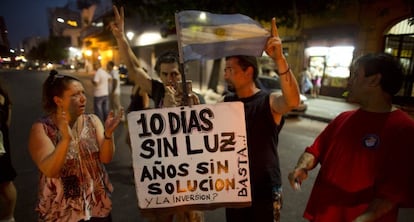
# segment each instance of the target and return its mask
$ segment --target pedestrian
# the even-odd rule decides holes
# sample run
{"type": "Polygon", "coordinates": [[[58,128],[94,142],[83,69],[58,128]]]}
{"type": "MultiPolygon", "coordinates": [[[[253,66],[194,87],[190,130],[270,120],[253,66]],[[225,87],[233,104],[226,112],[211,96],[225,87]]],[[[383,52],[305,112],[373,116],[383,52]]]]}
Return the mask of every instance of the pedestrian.
{"type": "Polygon", "coordinates": [[[93,94],[94,96],[93,104],[94,102],[94,111],[95,113],[103,123],[107,117],[109,112],[109,82],[111,79],[111,77],[109,73],[101,67],[101,63],[100,62],[96,62],[95,64],[94,62],[94,70],[96,71],[92,80],[92,81],[94,88],[93,94]]]}
{"type": "Polygon", "coordinates": [[[315,98],[319,97],[321,87],[322,77],[322,70],[319,68],[315,69],[311,73],[311,78],[312,84],[311,95],[314,99],[315,98]]]}
{"type": "Polygon", "coordinates": [[[147,93],[143,91],[137,83],[135,83],[134,82],[133,87],[131,90],[130,101],[130,103],[127,110],[128,113],[133,111],[137,111],[147,109],[150,107],[150,99],[147,93]]]}
{"type": "MultiPolygon", "coordinates": [[[[128,80],[133,83],[133,86],[131,90],[130,101],[130,102],[127,109],[127,113],[133,112],[134,111],[138,111],[150,108],[150,99],[147,93],[143,91],[139,85],[140,84],[136,82],[136,78],[133,80],[128,80]]],[[[126,141],[130,148],[131,148],[131,144],[129,132],[127,129],[126,141]]],[[[128,128],[128,124],[126,121],[126,125],[128,128]]]]}
{"type": "Polygon", "coordinates": [[[311,78],[311,74],[308,68],[306,67],[304,67],[304,68],[301,74],[302,74],[301,81],[301,93],[303,94],[307,94],[308,92],[312,92],[313,88],[313,86],[311,78]]]}
{"type": "Polygon", "coordinates": [[[120,111],[121,109],[122,108],[120,98],[121,91],[121,87],[119,73],[117,69],[115,69],[115,65],[113,61],[109,61],[107,64],[107,71],[111,77],[112,83],[111,83],[109,88],[110,88],[109,92],[110,96],[110,110],[113,110],[116,116],[120,111]]]}
{"type": "Polygon", "coordinates": [[[296,166],[289,176],[289,181],[293,188],[297,188],[308,176],[309,171],[320,165],[319,172],[315,182],[303,217],[313,222],[335,221],[340,222],[360,222],[365,221],[390,222],[397,221],[399,207],[413,207],[414,194],[413,193],[414,181],[412,160],[414,144],[412,137],[414,133],[414,121],[405,113],[392,105],[392,98],[399,90],[402,85],[403,75],[401,65],[393,56],[383,53],[362,55],[354,61],[351,67],[351,74],[348,84],[348,101],[359,104],[359,109],[344,112],[338,115],[318,136],[311,146],[307,147],[300,157],[296,166]]]}
{"type": "MultiPolygon", "coordinates": [[[[200,102],[198,97],[194,92],[190,91],[188,96],[189,100],[187,102],[183,101],[181,96],[176,93],[179,89],[176,87],[182,87],[179,83],[182,79],[182,74],[183,72],[179,60],[177,51],[167,50],[158,56],[155,66],[155,70],[161,80],[151,78],[139,64],[138,60],[130,47],[124,31],[124,10],[121,6],[120,10],[114,5],[115,20],[110,26],[113,34],[117,41],[121,59],[125,62],[128,69],[128,78],[138,85],[141,90],[149,95],[152,100],[153,100],[155,108],[174,107],[185,104],[199,104],[200,102]]],[[[183,210],[179,212],[174,212],[164,213],[164,211],[160,211],[155,214],[145,215],[151,221],[164,222],[173,221],[175,216],[175,221],[181,222],[200,222],[204,221],[204,215],[202,211],[193,211],[183,210]]]]}
{"type": "Polygon", "coordinates": [[[14,212],[16,204],[17,196],[17,192],[13,182],[17,175],[11,161],[11,151],[9,137],[9,129],[11,121],[11,111],[12,103],[9,96],[7,91],[0,85],[0,222],[14,222],[14,212]]]}
{"type": "Polygon", "coordinates": [[[112,160],[115,150],[113,134],[123,114],[122,110],[116,117],[111,111],[103,125],[97,116],[93,114],[86,114],[85,110],[87,101],[84,88],[80,80],[72,76],[59,74],[53,69],[43,84],[42,104],[46,115],[38,119],[32,126],[29,137],[29,150],[32,158],[40,172],[38,203],[36,209],[40,221],[111,221],[111,213],[112,205],[110,196],[113,189],[104,165],[112,160]]]}
{"type": "Polygon", "coordinates": [[[247,135],[247,142],[250,170],[250,179],[252,202],[250,207],[240,208],[226,208],[226,216],[227,222],[249,222],[256,221],[267,222],[280,221],[280,210],[282,206],[282,185],[278,151],[277,152],[278,136],[284,123],[283,114],[284,114],[299,104],[299,89],[296,79],[285,58],[282,51],[282,43],[277,31],[275,19],[272,19],[272,36],[268,39],[265,49],[266,53],[272,58],[280,71],[279,76],[282,92],[280,93],[259,89],[255,83],[258,75],[258,65],[256,57],[250,56],[230,56],[226,58],[226,63],[224,73],[224,77],[230,90],[234,92],[225,95],[224,102],[239,101],[243,102],[244,106],[247,135]]]}

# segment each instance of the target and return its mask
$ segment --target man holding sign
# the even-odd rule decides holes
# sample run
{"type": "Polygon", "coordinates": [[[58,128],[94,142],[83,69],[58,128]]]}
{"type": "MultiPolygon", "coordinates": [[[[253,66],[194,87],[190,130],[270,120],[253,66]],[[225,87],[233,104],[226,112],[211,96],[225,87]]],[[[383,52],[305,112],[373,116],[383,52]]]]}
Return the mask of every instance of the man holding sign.
{"type": "MultiPolygon", "coordinates": [[[[182,79],[182,75],[183,71],[179,62],[178,53],[170,50],[162,53],[158,58],[155,65],[155,70],[159,76],[161,81],[152,79],[146,71],[139,65],[139,61],[130,47],[124,31],[124,9],[121,7],[119,11],[114,5],[115,21],[110,24],[110,27],[113,34],[117,41],[121,58],[124,60],[129,72],[128,77],[134,82],[138,84],[140,88],[152,98],[154,102],[155,108],[172,107],[179,105],[183,102],[177,95],[178,87],[182,87],[178,84],[182,79]]],[[[199,104],[198,96],[193,92],[189,92],[189,104],[199,104]]]]}
{"type": "MultiPolygon", "coordinates": [[[[227,210],[227,221],[273,221],[278,219],[280,205],[276,206],[277,211],[273,212],[274,199],[279,204],[281,187],[279,163],[276,149],[279,132],[283,123],[282,115],[299,104],[299,91],[297,83],[283,55],[281,41],[278,35],[274,19],[272,25],[272,34],[269,38],[265,31],[262,44],[251,44],[258,47],[260,55],[265,44],[267,54],[272,57],[279,69],[284,71],[280,74],[282,94],[262,91],[255,85],[258,69],[256,58],[247,56],[233,56],[226,58],[225,79],[235,91],[235,95],[226,97],[224,101],[242,101],[229,104],[223,103],[213,107],[205,106],[181,107],[132,113],[128,117],[134,124],[129,125],[131,140],[139,150],[132,156],[138,160],[147,161],[148,165],[133,166],[141,173],[135,176],[140,179],[139,183],[145,185],[138,190],[148,189],[141,195],[140,207],[144,208],[145,203],[153,209],[166,210],[170,207],[178,206],[191,207],[191,203],[203,205],[213,202],[223,203],[227,206],[244,207],[250,202],[250,192],[252,197],[252,207],[227,210]],[[153,158],[170,157],[157,160],[153,158]],[[240,120],[244,117],[247,124],[240,120]],[[228,112],[229,108],[233,108],[233,112],[228,112]],[[222,113],[231,113],[233,117],[222,113]],[[254,171],[251,175],[248,171],[254,171]],[[251,190],[249,185],[251,179],[251,190]]],[[[178,63],[161,64],[159,74],[165,87],[159,87],[160,83],[152,79],[140,68],[137,59],[130,48],[124,33],[124,16],[122,7],[120,12],[114,6],[115,22],[111,24],[112,32],[117,40],[120,52],[132,74],[143,85],[140,87],[152,95],[157,108],[197,103],[182,103],[175,93],[177,82],[182,78],[178,63]],[[164,98],[157,102],[158,97],[164,98]]],[[[218,50],[222,52],[221,57],[228,56],[227,52],[238,54],[239,51],[230,50],[225,53],[223,47],[217,48],[222,42],[212,45],[198,44],[196,40],[188,45],[192,52],[198,51],[197,45],[202,49],[210,49],[207,54],[197,54],[204,58],[213,58],[218,54],[212,55],[208,53],[218,50]]],[[[191,30],[190,36],[194,36],[194,30],[209,30],[208,25],[191,30]]],[[[201,221],[204,219],[192,217],[180,221],[201,221]]],[[[184,62],[198,57],[196,53],[194,57],[187,57],[184,52],[184,62]]],[[[157,221],[168,221],[173,218],[162,218],[157,214],[157,221]]],[[[186,21],[188,13],[184,13],[179,21],[186,21]]],[[[213,32],[225,36],[227,32],[213,32]]],[[[230,31],[228,38],[232,39],[233,35],[230,31]]],[[[244,16],[237,15],[236,20],[244,16]]],[[[190,92],[189,98],[194,98],[190,92]]],[[[241,20],[244,25],[246,20],[241,20]]],[[[195,20],[189,19],[190,23],[195,20]]]]}
{"type": "Polygon", "coordinates": [[[255,221],[267,222],[280,221],[281,195],[281,187],[282,183],[277,149],[278,141],[278,135],[284,123],[283,114],[295,107],[299,104],[299,90],[297,82],[282,52],[282,43],[277,31],[276,22],[274,18],[272,21],[272,35],[268,39],[265,49],[267,54],[273,59],[279,70],[279,77],[281,85],[282,93],[269,92],[259,89],[255,82],[258,75],[258,67],[256,57],[250,56],[227,56],[224,77],[228,85],[228,88],[235,92],[226,96],[223,101],[241,101],[244,103],[250,171],[252,198],[252,206],[245,208],[226,208],[226,217],[228,222],[236,221],[239,222],[244,221],[248,222],[255,221]]]}
{"type": "MultiPolygon", "coordinates": [[[[156,80],[151,78],[139,64],[139,61],[130,47],[124,32],[124,9],[121,7],[119,11],[114,5],[115,21],[111,25],[111,30],[118,43],[121,58],[124,60],[128,69],[129,73],[128,77],[134,82],[146,93],[153,99],[155,108],[170,107],[174,107],[185,104],[193,105],[201,103],[198,97],[194,92],[189,92],[188,102],[184,104],[182,94],[178,93],[177,92],[181,86],[179,83],[182,79],[182,70],[179,62],[178,53],[171,51],[166,51],[159,56],[155,66],[155,70],[160,77],[161,81],[156,80]]],[[[177,221],[186,221],[199,222],[204,221],[204,214],[200,211],[184,211],[176,215],[177,221]]],[[[149,216],[150,221],[173,221],[174,217],[174,214],[165,214],[160,213],[149,216]]]]}

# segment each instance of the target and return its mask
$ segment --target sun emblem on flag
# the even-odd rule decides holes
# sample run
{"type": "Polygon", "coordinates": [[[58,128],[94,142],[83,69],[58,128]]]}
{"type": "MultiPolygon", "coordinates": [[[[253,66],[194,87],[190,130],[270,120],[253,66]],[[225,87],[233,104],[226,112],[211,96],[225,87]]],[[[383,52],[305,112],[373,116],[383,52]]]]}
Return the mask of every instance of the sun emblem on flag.
{"type": "Polygon", "coordinates": [[[223,28],[217,28],[215,29],[214,30],[214,34],[220,37],[221,36],[225,36],[226,34],[226,30],[223,28]]]}

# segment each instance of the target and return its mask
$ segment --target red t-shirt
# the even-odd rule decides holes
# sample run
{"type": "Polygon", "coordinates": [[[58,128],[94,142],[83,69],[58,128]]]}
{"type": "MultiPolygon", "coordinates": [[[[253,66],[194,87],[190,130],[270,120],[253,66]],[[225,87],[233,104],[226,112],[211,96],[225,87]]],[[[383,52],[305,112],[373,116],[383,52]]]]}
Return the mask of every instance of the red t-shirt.
{"type": "MultiPolygon", "coordinates": [[[[414,168],[412,162],[414,146],[414,121],[405,113],[399,110],[388,113],[377,113],[367,112],[360,109],[343,113],[333,120],[306,151],[314,155],[316,160],[321,166],[303,217],[313,221],[330,221],[340,222],[351,221],[364,212],[371,201],[376,198],[387,199],[397,204],[401,207],[413,207],[414,196],[410,188],[414,187],[414,168]]],[[[396,221],[398,210],[396,209],[384,217],[381,221],[396,221]]]]}

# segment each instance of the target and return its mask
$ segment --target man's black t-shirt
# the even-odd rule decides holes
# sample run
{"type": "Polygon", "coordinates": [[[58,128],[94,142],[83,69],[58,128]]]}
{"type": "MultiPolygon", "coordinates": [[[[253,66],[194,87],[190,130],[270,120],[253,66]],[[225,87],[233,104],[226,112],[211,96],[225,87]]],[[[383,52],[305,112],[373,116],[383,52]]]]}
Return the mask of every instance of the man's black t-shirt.
{"type": "Polygon", "coordinates": [[[269,189],[271,189],[275,186],[282,186],[278,153],[277,150],[278,140],[278,136],[284,122],[284,118],[279,125],[275,124],[271,111],[269,100],[270,92],[261,90],[253,96],[246,98],[239,98],[233,93],[225,96],[224,100],[225,102],[236,101],[240,101],[244,104],[249,158],[251,183],[253,198],[259,198],[266,193],[269,194],[269,189]]]}

